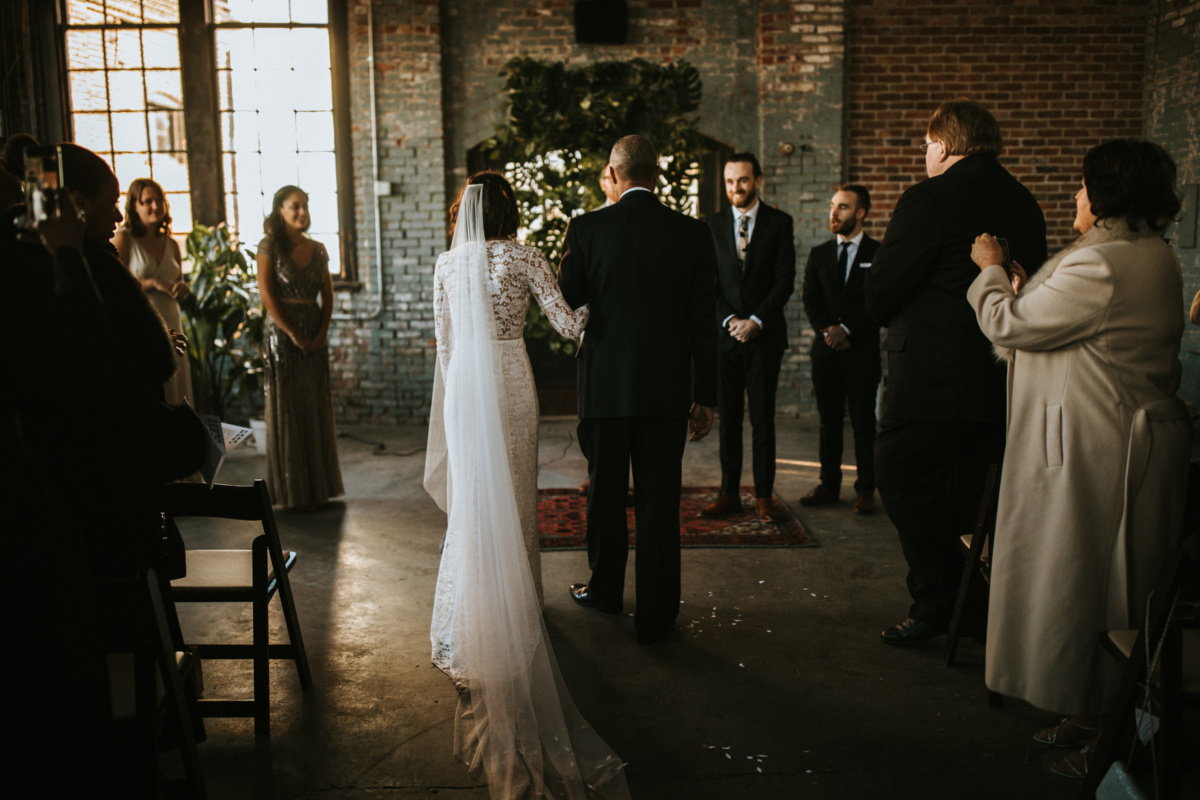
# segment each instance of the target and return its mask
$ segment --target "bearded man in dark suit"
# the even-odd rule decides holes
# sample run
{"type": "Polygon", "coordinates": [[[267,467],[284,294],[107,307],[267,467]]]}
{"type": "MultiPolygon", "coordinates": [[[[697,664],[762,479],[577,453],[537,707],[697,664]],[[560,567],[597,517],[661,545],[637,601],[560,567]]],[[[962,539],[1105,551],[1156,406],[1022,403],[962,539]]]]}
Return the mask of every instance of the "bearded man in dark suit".
{"type": "Polygon", "coordinates": [[[571,220],[559,269],[559,287],[572,308],[590,304],[590,314],[579,355],[579,444],[588,461],[587,542],[591,575],[587,583],[570,586],[575,602],[613,615],[621,611],[628,546],[626,502],[630,465],[633,472],[637,532],[635,629],[638,643],[650,644],[670,633],[679,612],[681,581],[679,512],[683,453],[689,427],[696,441],[711,429],[716,398],[716,333],[711,322],[714,311],[715,254],[704,223],[664,207],[652,192],[659,174],[656,150],[643,136],[626,136],[615,144],[606,169],[620,199],[614,204],[571,220]]]}
{"type": "Polygon", "coordinates": [[[869,514],[875,510],[874,446],[876,431],[876,395],[881,376],[879,326],[865,313],[863,287],[866,270],[870,268],[880,243],[865,234],[862,224],[871,207],[870,194],[864,186],[847,184],[833,195],[830,205],[830,227],[836,238],[812,248],[804,273],[802,295],[805,312],[816,333],[811,353],[812,380],[820,420],[819,437],[820,484],[799,501],[807,507],[837,502],[842,480],[843,422],[847,405],[850,410],[856,461],[854,513],[869,514]]]}
{"type": "Polygon", "coordinates": [[[772,500],[775,471],[775,400],[782,358],[788,344],[784,307],[794,290],[796,259],[792,217],[758,199],[764,176],[757,158],[752,153],[737,153],[730,157],[724,169],[725,190],[732,207],[707,219],[717,256],[717,300],[716,319],[719,348],[719,385],[721,488],[714,502],[700,511],[705,516],[719,519],[740,510],[740,488],[743,460],[743,414],[748,402],[752,433],[752,463],[757,514],[765,521],[780,521],[785,514],[772,500]]]}
{"type": "Polygon", "coordinates": [[[1006,372],[980,330],[965,292],[978,273],[969,256],[975,237],[986,230],[1008,240],[1012,259],[1024,265],[1042,265],[1047,255],[1044,215],[1031,193],[999,164],[1002,141],[996,120],[980,103],[963,99],[942,103],[931,117],[923,144],[928,179],[909,188],[899,200],[865,283],[866,312],[889,329],[882,346],[888,357],[888,375],[876,448],[876,471],[880,497],[898,533],[909,569],[908,585],[913,602],[906,620],[880,633],[885,644],[914,645],[946,633],[963,567],[956,540],[969,529],[979,505],[988,463],[1002,463],[1005,442],[1006,372]]]}

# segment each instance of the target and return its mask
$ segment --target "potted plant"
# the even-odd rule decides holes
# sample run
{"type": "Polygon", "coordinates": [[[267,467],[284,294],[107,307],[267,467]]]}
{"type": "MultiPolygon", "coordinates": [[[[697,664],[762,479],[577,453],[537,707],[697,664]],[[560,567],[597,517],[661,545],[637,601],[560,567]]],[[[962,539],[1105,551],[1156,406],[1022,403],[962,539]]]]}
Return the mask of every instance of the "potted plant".
{"type": "Polygon", "coordinates": [[[185,242],[187,255],[191,262],[190,293],[181,304],[184,332],[188,339],[188,357],[197,409],[224,419],[238,400],[249,406],[252,412],[263,408],[263,372],[265,317],[258,296],[254,254],[241,251],[223,223],[213,229],[197,223],[185,242]]]}

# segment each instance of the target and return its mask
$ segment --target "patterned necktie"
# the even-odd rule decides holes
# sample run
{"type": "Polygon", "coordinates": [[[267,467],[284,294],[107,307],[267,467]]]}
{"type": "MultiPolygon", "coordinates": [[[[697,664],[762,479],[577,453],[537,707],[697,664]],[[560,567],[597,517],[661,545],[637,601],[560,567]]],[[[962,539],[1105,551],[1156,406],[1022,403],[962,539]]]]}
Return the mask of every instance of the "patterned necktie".
{"type": "Polygon", "coordinates": [[[742,214],[739,221],[738,236],[738,258],[739,266],[744,270],[745,266],[746,252],[748,246],[749,236],[749,215],[742,214]]]}
{"type": "Polygon", "coordinates": [[[841,242],[841,250],[838,261],[838,267],[843,280],[844,286],[848,281],[847,267],[848,263],[848,250],[850,243],[848,242],[841,242]]]}

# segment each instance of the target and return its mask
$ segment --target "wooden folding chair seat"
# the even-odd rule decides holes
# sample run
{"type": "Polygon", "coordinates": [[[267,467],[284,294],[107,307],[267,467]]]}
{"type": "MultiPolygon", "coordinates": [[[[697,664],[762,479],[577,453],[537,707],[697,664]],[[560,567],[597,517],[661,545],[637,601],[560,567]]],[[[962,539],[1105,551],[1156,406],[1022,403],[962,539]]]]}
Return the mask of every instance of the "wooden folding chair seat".
{"type": "Polygon", "coordinates": [[[158,578],[152,569],[134,579],[102,579],[93,584],[104,623],[114,731],[125,755],[127,784],[123,788],[133,796],[154,797],[166,796],[205,799],[207,795],[196,746],[196,725],[186,693],[184,672],[189,669],[188,654],[175,652],[158,578]],[[167,781],[159,764],[160,752],[178,748],[185,773],[183,781],[167,781]]]}
{"type": "Polygon", "coordinates": [[[170,517],[204,517],[261,522],[261,534],[254,538],[248,550],[186,550],[187,576],[171,582],[173,599],[178,603],[247,602],[252,604],[252,644],[194,644],[201,659],[251,659],[253,663],[253,700],[201,699],[201,714],[206,717],[253,717],[256,736],[270,734],[270,701],[269,660],[276,659],[294,660],[302,689],[310,688],[312,681],[288,574],[296,560],[296,552],[282,549],[265,482],[259,479],[251,486],[214,485],[211,490],[203,484],[177,483],[164,487],[164,509],[170,517]],[[278,593],[290,643],[269,642],[268,611],[270,599],[278,593]]]}
{"type": "Polygon", "coordinates": [[[1127,742],[1135,735],[1135,709],[1140,708],[1148,690],[1154,701],[1152,713],[1159,718],[1160,726],[1154,742],[1159,751],[1155,758],[1157,791],[1156,796],[1169,800],[1180,798],[1181,739],[1180,734],[1182,707],[1200,707],[1200,630],[1181,628],[1176,611],[1182,576],[1180,554],[1175,550],[1166,560],[1149,600],[1146,621],[1140,629],[1111,631],[1101,636],[1100,645],[1123,666],[1122,678],[1112,715],[1108,718],[1080,794],[1081,798],[1095,798],[1097,788],[1113,762],[1120,756],[1129,753],[1127,742]]]}

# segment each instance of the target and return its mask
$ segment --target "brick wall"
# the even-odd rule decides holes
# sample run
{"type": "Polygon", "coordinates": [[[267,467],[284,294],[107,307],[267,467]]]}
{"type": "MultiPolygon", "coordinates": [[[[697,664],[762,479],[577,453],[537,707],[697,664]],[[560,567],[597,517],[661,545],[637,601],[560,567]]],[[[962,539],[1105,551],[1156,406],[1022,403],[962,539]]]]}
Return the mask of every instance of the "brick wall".
{"type": "MultiPolygon", "coordinates": [[[[1200,287],[1200,236],[1198,229],[1197,186],[1200,182],[1200,1],[1156,0],[1152,3],[1148,29],[1144,136],[1164,146],[1173,157],[1179,170],[1179,186],[1189,188],[1181,222],[1166,232],[1180,260],[1183,271],[1186,309],[1200,287]]],[[[1180,396],[1194,405],[1200,405],[1200,329],[1189,323],[1185,329],[1181,355],[1184,369],[1180,396]]]]}
{"type": "Polygon", "coordinates": [[[922,139],[929,115],[940,102],[963,94],[986,104],[997,118],[1006,145],[1001,162],[1035,194],[1046,215],[1051,253],[1072,240],[1073,196],[1080,183],[1082,158],[1087,149],[1107,138],[1141,134],[1147,15],[1145,0],[1042,0],[1018,2],[1007,0],[849,0],[848,95],[848,177],[871,188],[874,207],[869,233],[880,239],[893,206],[904,189],[925,177],[923,157],[914,144],[922,139]]]}

